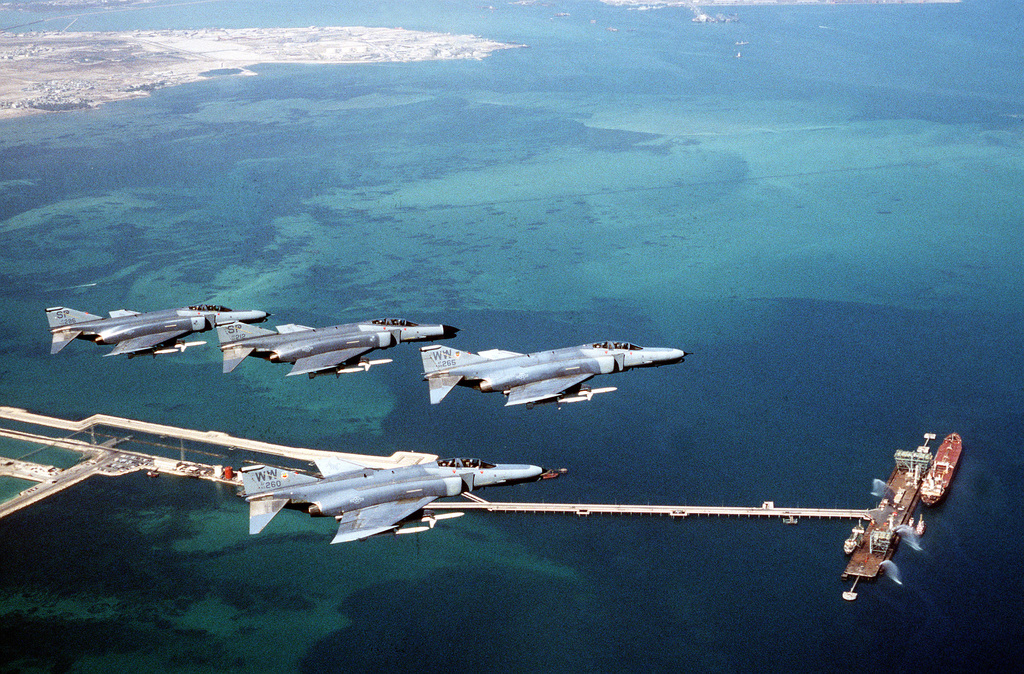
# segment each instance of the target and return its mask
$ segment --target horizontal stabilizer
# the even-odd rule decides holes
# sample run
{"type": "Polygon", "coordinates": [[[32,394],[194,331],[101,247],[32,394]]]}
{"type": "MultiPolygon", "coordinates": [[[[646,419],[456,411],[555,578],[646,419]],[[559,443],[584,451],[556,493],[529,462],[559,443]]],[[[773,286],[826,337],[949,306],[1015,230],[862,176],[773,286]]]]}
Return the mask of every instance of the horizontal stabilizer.
{"type": "Polygon", "coordinates": [[[255,500],[250,502],[250,512],[249,533],[252,535],[260,533],[265,527],[284,507],[288,503],[288,499],[264,499],[262,500],[255,500]]]}
{"type": "Polygon", "coordinates": [[[189,330],[174,330],[170,331],[146,335],[122,341],[117,344],[113,350],[104,356],[112,356],[126,354],[134,354],[150,352],[166,342],[170,342],[178,337],[189,333],[189,330]]]}
{"type": "Polygon", "coordinates": [[[136,316],[140,315],[142,313],[131,310],[114,310],[109,312],[110,318],[122,318],[136,316]]]}
{"type": "Polygon", "coordinates": [[[430,401],[432,405],[439,404],[446,396],[463,378],[462,376],[455,376],[450,375],[433,377],[428,379],[429,385],[430,401]]]}
{"type": "Polygon", "coordinates": [[[249,355],[255,350],[251,347],[236,346],[228,348],[223,351],[223,373],[230,373],[249,355]]]}
{"type": "Polygon", "coordinates": [[[51,347],[51,354],[55,354],[62,350],[66,345],[82,334],[82,331],[63,330],[53,334],[53,341],[51,347]]]}

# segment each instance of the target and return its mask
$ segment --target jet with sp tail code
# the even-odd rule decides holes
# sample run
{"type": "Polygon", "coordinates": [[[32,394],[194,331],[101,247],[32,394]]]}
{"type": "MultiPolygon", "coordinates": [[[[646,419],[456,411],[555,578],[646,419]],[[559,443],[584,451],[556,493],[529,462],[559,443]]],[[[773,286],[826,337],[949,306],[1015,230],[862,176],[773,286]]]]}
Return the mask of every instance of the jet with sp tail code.
{"type": "Polygon", "coordinates": [[[565,472],[544,469],[538,466],[515,464],[491,464],[478,459],[454,458],[392,468],[371,468],[341,458],[325,457],[315,461],[323,479],[288,469],[261,465],[242,468],[245,500],[250,503],[250,535],[260,533],[283,508],[297,509],[315,517],[334,517],[339,526],[331,544],[363,539],[390,532],[396,534],[415,533],[433,528],[436,521],[461,516],[459,512],[436,514],[424,508],[438,498],[453,496],[490,486],[519,484],[557,477],[565,472]]]}
{"type": "Polygon", "coordinates": [[[424,369],[424,379],[428,382],[431,404],[439,404],[455,386],[464,386],[485,392],[502,391],[507,397],[506,406],[525,404],[529,407],[543,403],[570,403],[590,400],[595,394],[614,391],[616,387],[594,388],[582,387],[583,383],[597,375],[613,373],[641,367],[654,367],[682,362],[689,353],[673,348],[641,347],[630,343],[608,341],[528,354],[499,350],[482,351],[476,354],[437,345],[420,348],[424,369]]]}
{"type": "Polygon", "coordinates": [[[277,332],[239,323],[218,327],[220,346],[224,356],[223,372],[228,373],[235,369],[242,360],[249,355],[275,362],[286,362],[294,364],[287,376],[306,374],[311,378],[319,375],[366,371],[373,365],[388,363],[390,359],[368,360],[361,358],[364,354],[377,349],[386,349],[404,342],[453,338],[459,329],[446,325],[420,325],[404,319],[388,318],[321,328],[314,328],[292,324],[277,326],[277,332]]]}
{"type": "Polygon", "coordinates": [[[160,354],[180,352],[191,346],[205,344],[205,341],[182,342],[180,338],[198,332],[203,332],[228,323],[261,322],[271,315],[267,312],[255,310],[236,311],[220,305],[203,304],[143,313],[129,310],[112,310],[107,318],[65,307],[53,307],[45,309],[52,338],[51,354],[56,354],[76,338],[103,344],[117,344],[107,356],[127,354],[129,358],[144,354],[160,354]]]}

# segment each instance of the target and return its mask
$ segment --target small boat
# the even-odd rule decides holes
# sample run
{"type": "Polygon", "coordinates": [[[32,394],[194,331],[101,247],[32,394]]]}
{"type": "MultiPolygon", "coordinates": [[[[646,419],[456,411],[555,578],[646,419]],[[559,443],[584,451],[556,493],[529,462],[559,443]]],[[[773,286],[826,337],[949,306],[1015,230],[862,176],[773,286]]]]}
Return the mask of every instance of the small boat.
{"type": "Polygon", "coordinates": [[[919,537],[923,535],[926,529],[926,525],[922,514],[919,519],[917,524],[915,528],[915,532],[919,537]]]}
{"type": "Polygon", "coordinates": [[[859,521],[852,530],[849,538],[844,541],[844,551],[847,555],[852,554],[857,547],[862,543],[865,530],[862,524],[859,521]]]}
{"type": "Polygon", "coordinates": [[[150,471],[146,471],[146,473],[147,477],[154,478],[159,477],[159,472],[152,470],[148,470],[150,471]]]}

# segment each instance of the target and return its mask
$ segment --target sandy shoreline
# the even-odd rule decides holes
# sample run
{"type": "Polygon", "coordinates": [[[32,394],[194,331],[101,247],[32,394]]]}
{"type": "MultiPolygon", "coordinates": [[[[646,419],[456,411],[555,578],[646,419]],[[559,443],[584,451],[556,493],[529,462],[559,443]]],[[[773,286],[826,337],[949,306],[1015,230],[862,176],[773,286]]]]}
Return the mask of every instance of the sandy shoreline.
{"type": "Polygon", "coordinates": [[[123,32],[119,33],[52,32],[0,35],[0,120],[40,112],[92,108],[107,102],[145,96],[155,89],[202,80],[211,70],[222,74],[254,74],[246,68],[261,63],[345,64],[456,59],[482,59],[496,50],[523,46],[486,40],[475,36],[415,31],[398,28],[324,27],[281,29],[221,29],[123,32]]]}

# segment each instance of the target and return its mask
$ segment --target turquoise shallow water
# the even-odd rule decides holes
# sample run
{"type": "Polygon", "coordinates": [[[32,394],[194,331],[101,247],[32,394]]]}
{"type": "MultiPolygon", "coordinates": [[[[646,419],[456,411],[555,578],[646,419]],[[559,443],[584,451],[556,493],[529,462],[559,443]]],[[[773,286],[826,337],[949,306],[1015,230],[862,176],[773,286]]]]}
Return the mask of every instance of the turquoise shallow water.
{"type": "Polygon", "coordinates": [[[846,664],[854,647],[873,653],[879,669],[996,668],[1020,657],[1020,538],[1021,328],[1021,62],[1019,9],[1012,3],[870,7],[748,8],[734,24],[696,26],[685,9],[639,12],[587,2],[484,8],[472,3],[246,3],[239,1],[81,18],[79,28],[361,24],[466,32],[528,45],[477,61],[342,67],[260,66],[258,78],[220,78],[93,111],[9,121],[0,137],[0,276],[3,403],[75,419],[100,412],[286,443],[376,453],[407,449],[569,467],[567,479],[483,494],[495,499],[868,507],[871,479],[888,475],[893,449],[914,447],[923,432],[961,432],[967,451],[950,500],[930,514],[923,552],[899,550],[902,586],[881,579],[848,605],[839,598],[846,524],[464,516],[422,536],[329,547],[330,523],[284,512],[259,538],[246,536],[244,505],[228,491],[185,480],[94,479],[0,523],[0,623],[5,634],[0,659],[7,668],[310,671],[388,669],[816,671],[846,664]],[[102,349],[81,342],[49,357],[42,308],[61,304],[86,310],[147,309],[201,301],[266,308],[283,322],[323,325],[387,314],[457,325],[460,348],[528,351],[612,337],[695,352],[683,365],[608,378],[618,392],[563,409],[505,410],[500,397],[461,390],[431,408],[414,348],[391,351],[394,362],[361,376],[297,381],[267,362],[248,362],[224,377],[213,344],[170,359],[102,359],[102,349]]]}
{"type": "Polygon", "coordinates": [[[16,478],[5,477],[0,477],[0,500],[5,500],[17,495],[34,484],[33,482],[16,478]]]}

